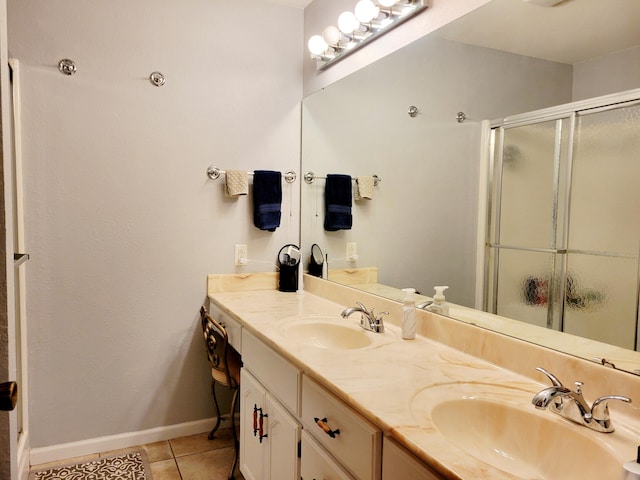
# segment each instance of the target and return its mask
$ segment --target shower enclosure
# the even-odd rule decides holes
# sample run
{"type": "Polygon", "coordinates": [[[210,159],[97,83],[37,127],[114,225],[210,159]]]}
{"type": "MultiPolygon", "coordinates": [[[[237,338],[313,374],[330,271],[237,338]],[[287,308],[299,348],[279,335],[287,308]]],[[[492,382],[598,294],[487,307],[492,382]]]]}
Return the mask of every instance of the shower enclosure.
{"type": "Polygon", "coordinates": [[[638,349],[640,221],[640,89],[621,94],[512,117],[492,126],[490,141],[489,205],[485,273],[485,309],[490,312],[630,349],[638,349]]]}

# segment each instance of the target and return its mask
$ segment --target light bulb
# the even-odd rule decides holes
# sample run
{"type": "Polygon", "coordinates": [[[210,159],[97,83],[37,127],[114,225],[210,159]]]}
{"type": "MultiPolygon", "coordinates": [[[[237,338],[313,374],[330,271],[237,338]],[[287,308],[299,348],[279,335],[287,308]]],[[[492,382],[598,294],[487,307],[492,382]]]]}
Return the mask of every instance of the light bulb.
{"type": "Polygon", "coordinates": [[[362,23],[369,23],[378,16],[379,10],[371,0],[360,0],[355,7],[355,15],[358,21],[362,23]]]}
{"type": "Polygon", "coordinates": [[[359,23],[353,12],[345,11],[339,16],[338,21],[338,27],[342,32],[346,34],[350,34],[359,27],[359,23]]]}
{"type": "Polygon", "coordinates": [[[341,34],[339,29],[334,26],[328,26],[323,30],[322,35],[323,39],[325,40],[328,45],[337,45],[341,38],[341,34]]]}
{"type": "Polygon", "coordinates": [[[308,48],[311,53],[316,56],[321,56],[325,52],[328,47],[327,43],[322,36],[318,35],[313,35],[308,42],[308,48]]]}
{"type": "Polygon", "coordinates": [[[386,7],[391,7],[396,4],[396,0],[378,0],[378,2],[381,6],[386,7]]]}

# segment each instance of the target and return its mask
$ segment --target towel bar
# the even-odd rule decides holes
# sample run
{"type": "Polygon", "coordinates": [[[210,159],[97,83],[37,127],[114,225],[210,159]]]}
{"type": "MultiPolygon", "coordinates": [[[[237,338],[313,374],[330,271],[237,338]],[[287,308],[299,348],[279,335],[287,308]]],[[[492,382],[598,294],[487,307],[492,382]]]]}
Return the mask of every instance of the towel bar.
{"type": "MultiPolygon", "coordinates": [[[[326,176],[317,176],[314,172],[310,171],[309,171],[304,174],[304,178],[305,182],[309,184],[313,183],[316,179],[326,179],[326,176]]],[[[376,186],[383,180],[376,174],[373,175],[374,181],[374,186],[376,186]]],[[[355,177],[353,177],[352,180],[355,180],[355,177]]]]}
{"type": "MultiPolygon", "coordinates": [[[[211,180],[215,180],[219,178],[221,174],[225,174],[226,172],[215,166],[209,166],[207,169],[207,175],[211,180]]],[[[284,172],[283,177],[287,183],[292,183],[296,181],[297,176],[296,172],[292,170],[287,170],[289,171],[284,172]]],[[[252,176],[254,172],[247,172],[248,175],[252,176]]]]}

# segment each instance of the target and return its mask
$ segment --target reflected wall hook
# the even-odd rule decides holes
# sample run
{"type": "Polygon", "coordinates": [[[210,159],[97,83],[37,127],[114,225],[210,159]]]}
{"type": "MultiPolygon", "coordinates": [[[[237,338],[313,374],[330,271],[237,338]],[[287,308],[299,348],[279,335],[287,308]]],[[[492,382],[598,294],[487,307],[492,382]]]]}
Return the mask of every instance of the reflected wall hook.
{"type": "Polygon", "coordinates": [[[419,113],[419,109],[415,106],[410,106],[407,113],[411,118],[415,118],[418,114],[419,113]]]}
{"type": "Polygon", "coordinates": [[[75,74],[77,70],[77,67],[74,61],[69,59],[63,59],[59,61],[58,66],[59,71],[64,74],[69,76],[75,74]]]}
{"type": "Polygon", "coordinates": [[[458,112],[456,119],[457,119],[458,123],[462,123],[468,118],[466,114],[463,112],[458,112]]]}
{"type": "Polygon", "coordinates": [[[155,71],[150,74],[149,79],[151,83],[157,87],[163,86],[165,83],[165,79],[164,75],[160,72],[155,71]]]}

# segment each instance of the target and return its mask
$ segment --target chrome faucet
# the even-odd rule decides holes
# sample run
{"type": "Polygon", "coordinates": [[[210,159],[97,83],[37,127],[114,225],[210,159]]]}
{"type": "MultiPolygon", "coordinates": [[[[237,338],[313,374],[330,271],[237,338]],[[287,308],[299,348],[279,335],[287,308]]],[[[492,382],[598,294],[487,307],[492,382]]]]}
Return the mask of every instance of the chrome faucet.
{"type": "Polygon", "coordinates": [[[544,409],[549,408],[553,412],[569,420],[599,432],[609,433],[614,431],[609,415],[608,400],[616,400],[631,403],[631,398],[617,395],[608,395],[596,399],[590,408],[582,393],[583,382],[575,381],[576,388],[575,392],[566,387],[553,374],[538,366],[536,370],[547,376],[553,385],[542,390],[533,396],[532,403],[538,409],[544,409]]]}
{"type": "Polygon", "coordinates": [[[352,314],[357,312],[361,312],[360,326],[366,330],[378,333],[384,333],[384,326],[382,318],[382,315],[386,315],[390,312],[382,312],[377,316],[375,315],[373,307],[369,310],[361,302],[356,302],[357,307],[350,307],[345,309],[341,314],[342,318],[346,318],[352,314]]]}

